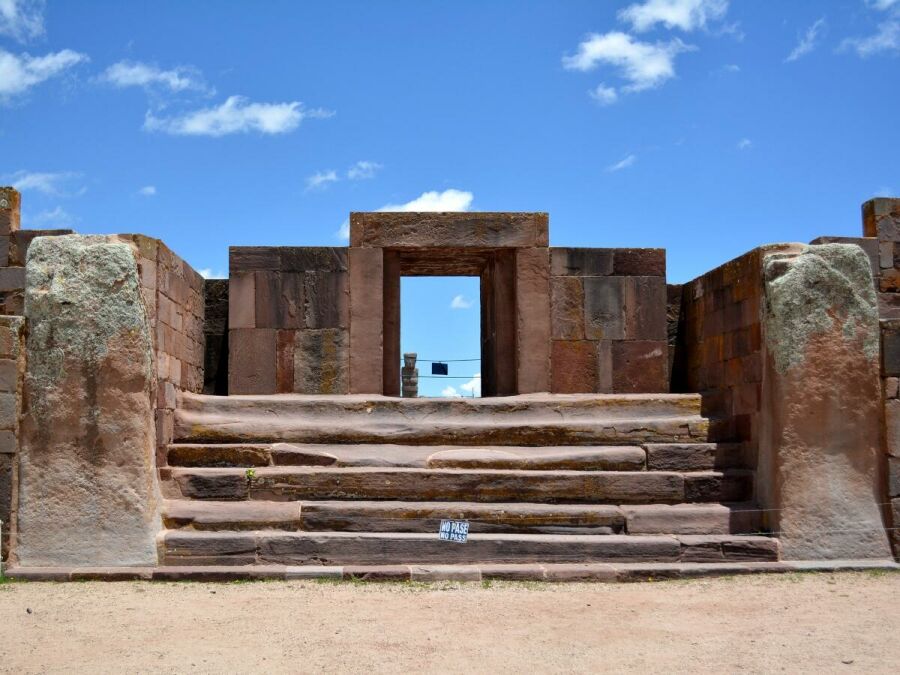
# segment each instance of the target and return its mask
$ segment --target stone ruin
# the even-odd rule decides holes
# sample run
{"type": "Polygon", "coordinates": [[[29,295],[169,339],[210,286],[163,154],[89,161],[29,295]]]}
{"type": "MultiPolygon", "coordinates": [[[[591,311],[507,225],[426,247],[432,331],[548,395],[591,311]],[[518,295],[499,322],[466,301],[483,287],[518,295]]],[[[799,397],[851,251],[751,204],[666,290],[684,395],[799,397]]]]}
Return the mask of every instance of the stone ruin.
{"type": "Polygon", "coordinates": [[[9,575],[42,579],[296,578],[314,576],[423,579],[613,579],[817,568],[892,567],[900,505],[900,199],[875,199],[863,205],[863,236],[762,246],[683,285],[667,284],[664,249],[550,248],[547,213],[351,213],[349,247],[231,247],[228,280],[206,280],[159,240],[135,234],[98,236],[20,229],[19,193],[0,187],[0,510],[9,575]],[[469,275],[481,278],[482,399],[416,399],[415,355],[400,353],[400,278],[405,275],[469,275]],[[468,521],[466,543],[445,542],[437,536],[443,520],[468,521]]]}

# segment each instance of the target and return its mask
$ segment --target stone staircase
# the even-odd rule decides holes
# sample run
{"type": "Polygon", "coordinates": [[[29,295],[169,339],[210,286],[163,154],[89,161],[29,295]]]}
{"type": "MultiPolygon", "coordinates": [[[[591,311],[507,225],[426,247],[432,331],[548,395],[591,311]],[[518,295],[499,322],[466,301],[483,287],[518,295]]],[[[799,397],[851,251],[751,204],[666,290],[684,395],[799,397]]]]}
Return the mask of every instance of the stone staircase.
{"type": "Polygon", "coordinates": [[[535,395],[479,399],[401,399],[366,396],[212,396],[181,394],[176,412],[175,441],[168,449],[168,466],[159,468],[164,494],[164,531],[160,540],[160,564],[172,566],[312,566],[481,565],[581,563],[717,563],[779,560],[778,540],[758,534],[759,517],[752,499],[753,474],[744,467],[740,445],[707,443],[708,421],[700,415],[700,397],[695,395],[535,395]],[[437,530],[441,519],[468,519],[471,530],[466,544],[440,541],[437,530]]]}

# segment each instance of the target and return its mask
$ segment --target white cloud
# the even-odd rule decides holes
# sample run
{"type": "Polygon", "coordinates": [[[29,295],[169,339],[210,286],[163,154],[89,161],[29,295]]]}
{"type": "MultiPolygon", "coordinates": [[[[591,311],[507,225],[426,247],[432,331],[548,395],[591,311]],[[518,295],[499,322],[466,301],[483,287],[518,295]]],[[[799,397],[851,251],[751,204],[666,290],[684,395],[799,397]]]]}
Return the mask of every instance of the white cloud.
{"type": "Polygon", "coordinates": [[[89,60],[86,55],[67,49],[37,57],[33,57],[26,53],[15,55],[0,48],[0,99],[25,92],[32,87],[59,75],[76,65],[89,60]]]}
{"type": "Polygon", "coordinates": [[[460,385],[460,389],[472,396],[479,397],[481,396],[481,374],[477,372],[470,381],[460,385]]]}
{"type": "Polygon", "coordinates": [[[11,175],[8,179],[14,188],[22,192],[31,190],[58,197],[64,197],[83,194],[85,190],[84,186],[76,189],[65,187],[81,176],[74,172],[32,172],[21,170],[11,175]]]}
{"type": "Polygon", "coordinates": [[[331,183],[339,181],[336,171],[331,170],[317,172],[306,179],[306,190],[319,190],[324,189],[331,183]]]}
{"type": "Polygon", "coordinates": [[[158,118],[148,111],[145,118],[144,129],[150,131],[159,131],[175,135],[202,136],[219,137],[236,133],[246,133],[254,131],[265,134],[281,134],[295,130],[304,118],[327,118],[335,113],[321,109],[306,109],[301,102],[275,103],[255,103],[242,96],[231,96],[220,106],[201,109],[179,116],[167,118],[158,118]]]}
{"type": "Polygon", "coordinates": [[[725,74],[732,74],[740,72],[741,68],[736,64],[726,64],[720,68],[718,72],[725,74]]]}
{"type": "Polygon", "coordinates": [[[156,187],[152,185],[149,185],[142,187],[138,190],[138,194],[142,196],[155,196],[157,193],[156,187]]]}
{"type": "Polygon", "coordinates": [[[68,229],[72,229],[79,219],[68,213],[62,207],[58,206],[56,208],[40,212],[26,221],[30,229],[48,229],[53,228],[68,229]]]}
{"type": "Polygon", "coordinates": [[[606,106],[615,103],[618,99],[618,95],[615,88],[606,86],[605,84],[601,83],[596,87],[589,91],[589,95],[601,105],[606,106]]]}
{"type": "Polygon", "coordinates": [[[43,18],[44,0],[0,0],[0,35],[4,35],[21,42],[40,36],[44,33],[43,18]]]}
{"type": "Polygon", "coordinates": [[[460,397],[461,395],[456,389],[456,388],[452,386],[448,386],[441,391],[441,396],[446,397],[460,397]]]}
{"type": "Polygon", "coordinates": [[[742,138],[737,144],[737,148],[740,150],[746,150],[751,148],[753,144],[751,140],[747,138],[742,138]]]}
{"type": "Polygon", "coordinates": [[[473,193],[454,189],[449,189],[442,192],[433,191],[425,192],[417,198],[403,204],[390,204],[382,207],[377,211],[392,212],[449,212],[468,211],[473,201],[473,193]]]}
{"type": "Polygon", "coordinates": [[[623,89],[628,92],[636,92],[657,87],[667,80],[675,76],[674,61],[677,54],[695,49],[677,39],[666,43],[658,42],[654,44],[642,42],[623,32],[610,32],[602,35],[592,34],[580,44],[575,55],[563,57],[563,65],[566,69],[582,71],[591,71],[603,62],[619,68],[621,76],[631,83],[623,89]]]}
{"type": "Polygon", "coordinates": [[[867,0],[868,4],[874,8],[874,9],[883,11],[891,8],[900,3],[900,0],[867,0]]]}
{"type": "Polygon", "coordinates": [[[900,15],[895,15],[879,24],[877,32],[871,36],[860,38],[847,38],[840,45],[840,50],[852,49],[861,57],[865,58],[881,52],[887,52],[900,50],[900,15]]]}
{"type": "Polygon", "coordinates": [[[708,22],[718,21],[724,17],[728,9],[728,0],[647,0],[640,4],[634,4],[621,10],[618,15],[621,20],[631,23],[634,30],[640,32],[647,31],[659,23],[669,29],[676,28],[686,31],[692,31],[698,28],[705,28],[708,22]]]}
{"type": "Polygon", "coordinates": [[[626,157],[620,161],[616,163],[611,165],[606,168],[607,172],[616,172],[628,168],[632,166],[636,163],[637,159],[636,155],[631,154],[626,157]]]}
{"type": "Polygon", "coordinates": [[[100,77],[101,80],[120,88],[133,87],[141,87],[147,89],[155,87],[162,87],[173,92],[179,92],[187,90],[207,91],[207,87],[202,80],[197,70],[191,67],[182,66],[167,70],[163,70],[154,65],[138,62],[121,61],[108,67],[100,77]]]}
{"type": "MultiPolygon", "coordinates": [[[[380,212],[457,212],[469,210],[474,198],[473,193],[454,189],[449,189],[442,192],[432,191],[422,193],[419,197],[403,204],[388,204],[376,210],[380,212]]],[[[345,220],[335,234],[337,238],[345,241],[349,240],[350,234],[349,220],[345,220]]]]}
{"type": "Polygon", "coordinates": [[[351,180],[355,180],[370,179],[374,177],[375,173],[381,169],[382,165],[373,161],[361,160],[353,165],[347,172],[347,178],[351,180]]]}
{"type": "Polygon", "coordinates": [[[228,278],[228,275],[223,272],[219,271],[215,271],[211,268],[203,268],[196,271],[205,279],[221,279],[228,278]]]}
{"type": "Polygon", "coordinates": [[[473,305],[473,301],[467,299],[462,295],[455,295],[450,304],[450,309],[470,309],[473,305]]]}
{"type": "Polygon", "coordinates": [[[797,45],[786,58],[784,62],[793,62],[814,50],[825,27],[825,18],[823,17],[814,22],[805,32],[801,37],[797,45]]]}

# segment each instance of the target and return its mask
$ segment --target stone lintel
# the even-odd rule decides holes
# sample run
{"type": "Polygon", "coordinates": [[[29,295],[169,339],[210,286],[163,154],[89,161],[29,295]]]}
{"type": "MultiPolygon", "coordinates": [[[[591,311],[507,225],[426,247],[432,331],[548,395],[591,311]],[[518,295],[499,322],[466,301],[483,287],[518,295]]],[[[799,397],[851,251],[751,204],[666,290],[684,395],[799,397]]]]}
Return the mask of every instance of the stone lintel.
{"type": "Polygon", "coordinates": [[[548,246],[548,214],[542,212],[354,212],[350,216],[351,246],[370,248],[524,248],[548,246]]]}

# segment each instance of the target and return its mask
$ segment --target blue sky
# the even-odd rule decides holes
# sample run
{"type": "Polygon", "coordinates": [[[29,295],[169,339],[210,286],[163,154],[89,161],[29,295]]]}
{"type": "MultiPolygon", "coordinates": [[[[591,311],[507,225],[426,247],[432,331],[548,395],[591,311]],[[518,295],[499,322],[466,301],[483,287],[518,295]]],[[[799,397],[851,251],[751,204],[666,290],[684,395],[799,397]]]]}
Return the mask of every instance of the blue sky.
{"type": "MultiPolygon", "coordinates": [[[[82,232],[136,231],[160,237],[198,269],[225,273],[228,245],[341,245],[340,230],[350,211],[389,208],[549,211],[552,245],[666,247],[671,281],[685,281],[761,243],[860,233],[859,205],[870,196],[900,192],[900,76],[900,0],[705,0],[555,1],[163,2],[148,3],[0,0],[0,183],[18,185],[23,191],[23,227],[73,227],[82,232]]],[[[478,356],[477,282],[450,279],[405,289],[403,347],[446,359],[478,356]]]]}

